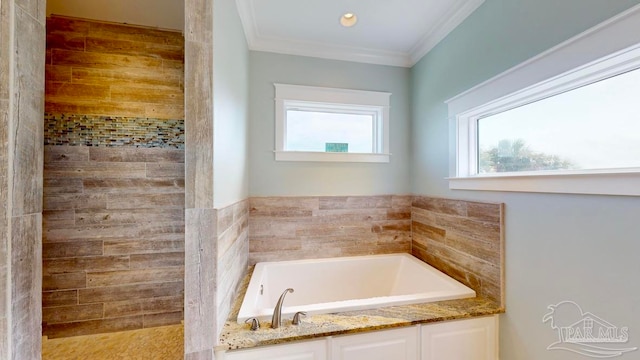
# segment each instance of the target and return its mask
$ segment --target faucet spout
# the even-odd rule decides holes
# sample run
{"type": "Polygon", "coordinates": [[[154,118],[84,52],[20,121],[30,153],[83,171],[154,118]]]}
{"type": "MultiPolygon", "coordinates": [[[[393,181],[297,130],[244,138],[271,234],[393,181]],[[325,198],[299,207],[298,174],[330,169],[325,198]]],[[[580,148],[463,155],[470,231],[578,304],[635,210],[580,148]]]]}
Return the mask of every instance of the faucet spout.
{"type": "Polygon", "coordinates": [[[295,290],[291,288],[287,288],[280,296],[274,309],[274,312],[272,318],[271,327],[274,329],[279,328],[281,325],[281,317],[282,307],[284,300],[284,299],[288,292],[293,293],[294,291],[295,290]]]}

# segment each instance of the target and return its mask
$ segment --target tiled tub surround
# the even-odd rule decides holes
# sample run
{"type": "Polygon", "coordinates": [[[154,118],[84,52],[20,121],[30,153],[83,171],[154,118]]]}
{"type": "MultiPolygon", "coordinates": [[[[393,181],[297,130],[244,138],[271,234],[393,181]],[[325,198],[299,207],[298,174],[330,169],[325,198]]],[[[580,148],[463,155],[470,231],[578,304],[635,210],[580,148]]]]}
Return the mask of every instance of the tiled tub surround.
{"type": "Polygon", "coordinates": [[[112,146],[130,146],[152,148],[154,147],[184,149],[184,120],[174,120],[147,118],[87,115],[71,115],[46,113],[44,119],[44,145],[61,145],[112,146]]]}
{"type": "Polygon", "coordinates": [[[250,216],[249,227],[249,264],[266,261],[293,260],[313,258],[411,252],[411,196],[384,195],[380,196],[333,196],[311,197],[253,197],[249,199],[250,216]]]}
{"type": "Polygon", "coordinates": [[[504,243],[503,204],[485,203],[417,196],[413,198],[412,211],[412,254],[473,289],[481,296],[489,298],[504,306],[504,243]]]}
{"type": "Polygon", "coordinates": [[[181,32],[160,30],[151,28],[62,17],[53,15],[47,19],[45,112],[61,114],[103,115],[160,119],[184,119],[184,38],[181,32]]]}
{"type": "Polygon", "coordinates": [[[239,282],[241,281],[248,264],[249,241],[248,236],[249,210],[249,201],[245,200],[220,209],[216,210],[217,224],[216,228],[217,238],[217,253],[216,272],[217,280],[216,284],[217,318],[217,334],[221,331],[234,303],[239,282]]]}
{"type": "Polygon", "coordinates": [[[305,317],[301,326],[290,326],[290,318],[279,331],[270,330],[270,324],[264,323],[259,331],[250,331],[246,324],[237,324],[237,315],[252,272],[250,268],[240,288],[240,293],[220,339],[218,349],[222,350],[246,348],[328,336],[362,332],[434,322],[504,313],[504,262],[503,205],[417,196],[375,196],[367,197],[250,198],[250,262],[354,255],[354,251],[363,254],[386,252],[389,248],[380,249],[374,235],[381,229],[395,232],[396,240],[409,238],[410,244],[399,246],[395,252],[408,252],[475,290],[477,294],[476,298],[444,301],[422,304],[386,307],[372,310],[353,311],[305,317]],[[270,241],[277,243],[284,240],[280,254],[274,248],[268,251],[263,246],[270,241]],[[313,218],[331,206],[332,220],[313,218]],[[303,237],[311,230],[324,234],[310,240],[303,237]],[[381,218],[383,209],[390,209],[389,215],[399,223],[381,218]],[[359,230],[360,242],[346,233],[352,231],[352,226],[359,230]],[[267,218],[274,221],[270,236],[263,235],[269,230],[267,218]],[[335,248],[330,245],[336,234],[340,234],[335,248]],[[405,230],[404,223],[411,220],[411,227],[405,230]],[[362,228],[369,224],[369,235],[362,228]],[[312,246],[317,240],[322,246],[312,246]]]}
{"type": "Polygon", "coordinates": [[[74,146],[45,146],[43,236],[43,334],[51,338],[145,328],[170,324],[179,324],[183,317],[184,236],[184,151],[175,149],[153,149],[126,147],[115,148],[74,146]]]}

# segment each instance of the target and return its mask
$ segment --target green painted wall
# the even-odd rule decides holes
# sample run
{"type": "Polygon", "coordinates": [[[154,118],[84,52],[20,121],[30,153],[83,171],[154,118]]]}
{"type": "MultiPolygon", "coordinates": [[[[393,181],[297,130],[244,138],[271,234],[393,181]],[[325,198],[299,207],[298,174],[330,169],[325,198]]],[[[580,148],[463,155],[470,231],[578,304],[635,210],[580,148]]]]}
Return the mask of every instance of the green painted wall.
{"type": "Polygon", "coordinates": [[[410,70],[405,68],[339,61],[252,51],[250,55],[250,172],[250,196],[360,195],[403,194],[409,193],[409,156],[410,92],[410,70]],[[274,83],[329,87],[391,92],[390,121],[390,146],[392,155],[389,163],[347,163],[274,161],[275,145],[275,94],[274,83]]]}
{"type": "MultiPolygon", "coordinates": [[[[445,178],[449,175],[448,153],[450,140],[445,100],[512,67],[638,3],[634,0],[488,0],[412,69],[411,102],[412,106],[411,141],[412,147],[411,176],[413,192],[417,194],[506,203],[506,314],[502,315],[500,325],[501,359],[518,360],[588,359],[570,352],[545,350],[557,337],[556,332],[541,322],[548,305],[571,299],[580,304],[583,308],[620,327],[629,326],[629,346],[640,346],[640,287],[635,285],[640,274],[640,221],[640,198],[628,197],[451,191],[445,178]]],[[[637,359],[640,355],[637,351],[626,355],[620,359],[637,359]]]]}

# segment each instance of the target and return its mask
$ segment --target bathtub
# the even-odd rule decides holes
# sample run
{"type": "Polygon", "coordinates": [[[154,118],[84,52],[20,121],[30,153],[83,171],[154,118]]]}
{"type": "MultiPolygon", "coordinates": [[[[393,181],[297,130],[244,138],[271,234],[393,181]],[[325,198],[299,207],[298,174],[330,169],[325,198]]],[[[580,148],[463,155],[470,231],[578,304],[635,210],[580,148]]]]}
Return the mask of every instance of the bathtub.
{"type": "Polygon", "coordinates": [[[262,320],[270,320],[277,300],[285,289],[293,288],[295,292],[287,294],[282,310],[283,318],[290,318],[295,312],[304,311],[309,315],[378,308],[387,306],[402,305],[475,297],[474,291],[427,264],[407,254],[391,254],[323,259],[271,262],[265,262],[256,264],[238,315],[237,323],[242,323],[249,318],[256,317],[262,320]]]}

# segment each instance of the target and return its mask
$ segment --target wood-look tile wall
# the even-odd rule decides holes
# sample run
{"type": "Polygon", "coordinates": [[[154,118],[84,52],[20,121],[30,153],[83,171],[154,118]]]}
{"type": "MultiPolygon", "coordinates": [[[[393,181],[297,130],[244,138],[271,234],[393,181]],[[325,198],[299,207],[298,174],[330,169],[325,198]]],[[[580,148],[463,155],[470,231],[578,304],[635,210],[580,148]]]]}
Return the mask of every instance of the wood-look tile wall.
{"type": "Polygon", "coordinates": [[[45,0],[20,1],[2,0],[0,4],[0,360],[40,359],[41,337],[41,275],[42,147],[44,88],[45,22],[45,0]]]}
{"type": "Polygon", "coordinates": [[[326,257],[362,255],[388,253],[411,252],[411,196],[386,195],[388,196],[284,197],[253,197],[249,199],[250,218],[249,227],[250,246],[249,261],[252,265],[257,262],[326,257]]]}
{"type": "Polygon", "coordinates": [[[478,295],[493,299],[504,306],[504,277],[503,204],[484,203],[416,196],[413,201],[411,212],[413,237],[412,254],[475,290],[478,295]]]}
{"type": "Polygon", "coordinates": [[[249,200],[244,200],[216,211],[217,221],[216,234],[217,232],[216,290],[217,334],[219,335],[229,315],[236,296],[236,289],[238,284],[243,277],[247,268],[249,247],[248,233],[249,213],[249,200]]]}
{"type": "Polygon", "coordinates": [[[51,16],[47,22],[46,94],[45,111],[49,113],[126,116],[165,119],[184,119],[184,39],[182,33],[148,28],[55,16],[51,16]]]}
{"type": "Polygon", "coordinates": [[[44,173],[43,254],[43,330],[45,335],[51,338],[143,328],[179,323],[183,318],[184,234],[184,150],[172,149],[123,147],[117,148],[74,146],[46,146],[44,173]]]}

